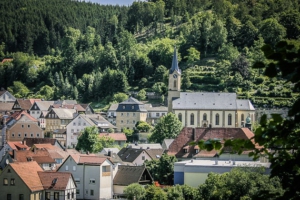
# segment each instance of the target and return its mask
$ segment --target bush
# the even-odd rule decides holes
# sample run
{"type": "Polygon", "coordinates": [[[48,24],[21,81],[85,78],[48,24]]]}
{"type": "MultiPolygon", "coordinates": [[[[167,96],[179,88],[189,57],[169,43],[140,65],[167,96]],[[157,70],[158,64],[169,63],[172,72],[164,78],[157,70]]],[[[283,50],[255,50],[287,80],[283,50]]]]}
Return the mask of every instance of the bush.
{"type": "Polygon", "coordinates": [[[132,183],[134,184],[131,184],[125,188],[124,193],[126,195],[127,199],[133,200],[134,199],[138,199],[138,200],[143,198],[145,194],[146,191],[144,187],[141,185],[137,183],[132,183]]]}

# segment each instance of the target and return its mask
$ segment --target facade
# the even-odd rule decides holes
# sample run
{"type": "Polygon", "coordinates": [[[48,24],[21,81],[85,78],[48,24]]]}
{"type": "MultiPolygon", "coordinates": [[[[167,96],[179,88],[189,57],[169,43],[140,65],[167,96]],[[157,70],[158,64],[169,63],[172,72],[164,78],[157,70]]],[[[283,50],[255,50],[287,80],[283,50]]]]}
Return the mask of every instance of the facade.
{"type": "Polygon", "coordinates": [[[114,178],[113,183],[114,197],[117,198],[125,196],[124,193],[124,189],[129,185],[135,183],[137,183],[141,185],[146,185],[151,184],[153,183],[153,179],[151,175],[145,166],[132,166],[120,165],[116,174],[114,178]]]}
{"type": "Polygon", "coordinates": [[[14,103],[16,99],[11,93],[3,89],[1,89],[0,92],[0,102],[7,103],[14,103]]]}
{"type": "Polygon", "coordinates": [[[45,118],[47,121],[45,129],[46,132],[51,132],[57,129],[66,129],[67,124],[68,124],[73,120],[74,116],[75,113],[76,115],[76,110],[72,109],[60,108],[52,108],[47,114],[45,117],[45,118]]]}
{"type": "Polygon", "coordinates": [[[147,123],[154,125],[158,122],[159,118],[165,115],[167,115],[168,109],[168,108],[164,106],[154,107],[153,108],[152,104],[145,104],[145,107],[148,113],[147,114],[147,123]]]}
{"type": "Polygon", "coordinates": [[[75,180],[77,186],[76,193],[76,199],[88,199],[92,200],[107,199],[112,198],[113,194],[113,178],[117,170],[114,165],[109,159],[105,157],[101,157],[93,155],[73,154],[68,157],[58,170],[58,172],[71,172],[75,180]]]}
{"type": "Polygon", "coordinates": [[[25,111],[29,112],[30,109],[34,103],[34,102],[41,101],[41,99],[16,99],[13,106],[12,110],[17,111],[25,111]]]}
{"type": "Polygon", "coordinates": [[[114,125],[116,125],[116,117],[117,115],[116,111],[118,107],[119,104],[111,104],[111,105],[107,112],[107,120],[114,125]]]}
{"type": "Polygon", "coordinates": [[[7,122],[7,129],[6,131],[7,141],[21,141],[25,138],[44,138],[44,132],[38,125],[38,124],[37,120],[32,117],[24,111],[23,111],[19,113],[14,113],[13,117],[7,122]]]}
{"type": "Polygon", "coordinates": [[[120,131],[124,128],[126,128],[133,129],[138,121],[145,121],[146,123],[147,115],[147,111],[144,104],[140,102],[136,99],[132,97],[130,97],[130,98],[120,103],[116,111],[116,125],[118,130],[120,131]]]}
{"type": "Polygon", "coordinates": [[[39,119],[41,115],[42,112],[47,112],[49,109],[54,103],[54,101],[38,101],[34,102],[34,103],[29,110],[30,115],[36,119],[39,119]]]}
{"type": "Polygon", "coordinates": [[[62,146],[66,147],[66,140],[67,138],[66,133],[66,129],[57,129],[53,131],[52,134],[52,138],[56,139],[62,146]]]}
{"type": "Polygon", "coordinates": [[[174,185],[178,184],[181,185],[185,184],[192,187],[197,187],[201,184],[205,183],[209,173],[211,172],[218,173],[222,173],[229,172],[235,167],[263,167],[267,169],[265,173],[270,174],[270,163],[265,163],[257,161],[235,161],[229,160],[219,161],[215,159],[213,160],[196,160],[190,160],[178,162],[174,162],[174,185]]]}
{"type": "Polygon", "coordinates": [[[243,100],[237,99],[237,95],[234,93],[226,93],[204,92],[180,92],[181,76],[181,71],[178,66],[176,50],[175,48],[171,69],[169,70],[168,101],[168,111],[176,114],[184,127],[226,127],[230,128],[245,127],[247,118],[251,121],[255,121],[255,109],[249,100],[243,100]]]}
{"type": "Polygon", "coordinates": [[[99,132],[107,132],[108,129],[111,128],[115,130],[117,128],[109,122],[100,115],[98,114],[84,115],[86,114],[79,114],[71,121],[67,124],[66,129],[66,147],[75,147],[77,144],[77,139],[81,131],[83,131],[86,127],[97,126],[99,130],[99,132]]]}

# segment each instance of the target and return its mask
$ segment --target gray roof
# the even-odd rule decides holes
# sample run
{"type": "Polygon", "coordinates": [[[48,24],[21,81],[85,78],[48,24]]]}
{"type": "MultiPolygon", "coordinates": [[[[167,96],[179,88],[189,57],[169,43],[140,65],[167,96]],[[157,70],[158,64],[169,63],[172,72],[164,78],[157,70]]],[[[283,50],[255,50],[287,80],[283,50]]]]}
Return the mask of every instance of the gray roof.
{"type": "Polygon", "coordinates": [[[145,104],[145,109],[149,112],[167,112],[168,111],[168,107],[164,106],[158,106],[152,107],[152,104],[145,104]]]}
{"type": "Polygon", "coordinates": [[[126,146],[134,149],[148,149],[146,148],[151,149],[162,149],[162,148],[161,144],[157,143],[146,144],[144,143],[138,143],[136,144],[130,143],[126,146]]]}
{"type": "Polygon", "coordinates": [[[164,139],[163,144],[162,143],[163,148],[168,149],[169,149],[170,144],[175,140],[173,139],[164,139]]]}
{"type": "Polygon", "coordinates": [[[249,100],[239,99],[237,101],[237,106],[238,110],[255,110],[255,109],[252,104],[249,100]]]}
{"type": "Polygon", "coordinates": [[[177,71],[180,75],[181,73],[181,71],[178,66],[178,60],[177,55],[176,48],[175,46],[174,51],[172,63],[171,69],[169,71],[170,75],[171,74],[175,71],[177,71]]]}
{"type": "MultiPolygon", "coordinates": [[[[36,101],[33,105],[33,107],[35,103],[39,108],[41,111],[47,111],[48,110],[50,106],[54,104],[54,101],[36,101]]],[[[32,110],[32,107],[31,108],[32,110]]]]}
{"type": "Polygon", "coordinates": [[[110,109],[109,107],[108,112],[111,111],[116,111],[118,107],[119,104],[118,103],[116,104],[111,104],[110,109]]]}
{"type": "Polygon", "coordinates": [[[12,106],[13,108],[14,103],[8,103],[0,102],[0,111],[12,111],[12,106]]]}
{"type": "Polygon", "coordinates": [[[112,153],[116,153],[117,154],[120,150],[117,148],[102,148],[104,149],[100,152],[104,152],[104,150],[107,154],[110,150],[112,153]]]}
{"type": "Polygon", "coordinates": [[[128,99],[124,101],[119,104],[117,110],[115,111],[120,112],[147,112],[147,110],[145,108],[144,104],[140,102],[136,99],[132,97],[129,97],[128,99]]]}
{"type": "Polygon", "coordinates": [[[173,109],[192,109],[213,110],[237,110],[238,108],[237,104],[238,102],[236,93],[225,93],[203,92],[197,92],[193,93],[181,92],[180,94],[180,98],[173,100],[173,109]]]}
{"type": "Polygon", "coordinates": [[[139,183],[140,181],[144,181],[142,182],[145,183],[145,179],[141,180],[142,176],[144,177],[146,176],[147,183],[152,183],[153,179],[148,171],[145,166],[130,166],[120,165],[116,174],[114,178],[113,183],[115,185],[120,185],[127,186],[133,183],[139,183]]]}
{"type": "Polygon", "coordinates": [[[78,117],[79,116],[84,119],[92,126],[96,125],[97,126],[101,128],[117,128],[109,122],[99,114],[81,114],[76,117],[78,117]]]}
{"type": "Polygon", "coordinates": [[[76,111],[75,109],[71,109],[57,108],[53,108],[53,110],[57,115],[59,119],[73,119],[73,114],[77,112],[76,111]]]}

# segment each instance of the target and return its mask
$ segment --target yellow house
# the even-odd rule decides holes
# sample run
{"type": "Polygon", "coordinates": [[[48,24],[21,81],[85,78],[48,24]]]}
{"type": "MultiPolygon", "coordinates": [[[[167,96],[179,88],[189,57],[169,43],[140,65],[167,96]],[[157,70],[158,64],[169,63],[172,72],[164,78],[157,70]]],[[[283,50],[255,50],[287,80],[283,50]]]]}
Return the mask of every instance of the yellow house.
{"type": "Polygon", "coordinates": [[[147,117],[147,111],[144,104],[140,102],[136,99],[132,97],[131,97],[126,100],[120,103],[116,111],[116,125],[118,130],[120,131],[124,128],[126,128],[133,129],[138,121],[146,121],[147,117]]]}
{"type": "Polygon", "coordinates": [[[66,129],[67,124],[69,124],[69,122],[73,120],[74,116],[75,113],[76,115],[76,111],[75,109],[57,108],[52,108],[47,114],[45,117],[46,121],[46,126],[45,131],[47,132],[51,132],[58,129],[66,129]]]}

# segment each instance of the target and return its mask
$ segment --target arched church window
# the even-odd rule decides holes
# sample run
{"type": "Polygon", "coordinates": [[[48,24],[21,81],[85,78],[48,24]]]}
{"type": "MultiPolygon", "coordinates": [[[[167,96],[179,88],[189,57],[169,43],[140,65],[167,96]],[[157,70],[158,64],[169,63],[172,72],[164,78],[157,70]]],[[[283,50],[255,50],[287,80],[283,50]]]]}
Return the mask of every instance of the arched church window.
{"type": "Polygon", "coordinates": [[[190,116],[190,125],[194,125],[194,115],[193,112],[190,116]]]}
{"type": "Polygon", "coordinates": [[[177,83],[175,79],[174,81],[174,88],[178,87],[177,86],[177,83]]]}
{"type": "Polygon", "coordinates": [[[215,124],[218,125],[219,125],[219,114],[216,114],[215,119],[215,124]]]}
{"type": "Polygon", "coordinates": [[[178,115],[178,119],[182,122],[182,114],[180,112],[178,115]]]}
{"type": "Polygon", "coordinates": [[[207,118],[207,114],[205,112],[203,115],[203,120],[205,120],[206,122],[207,118]]]}
{"type": "Polygon", "coordinates": [[[244,114],[241,114],[241,121],[244,121],[244,114]]]}
{"type": "Polygon", "coordinates": [[[230,114],[228,114],[228,125],[232,125],[232,115],[230,114]]]}

